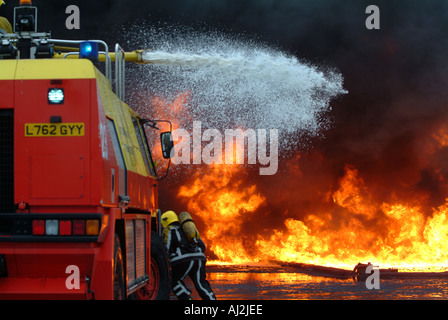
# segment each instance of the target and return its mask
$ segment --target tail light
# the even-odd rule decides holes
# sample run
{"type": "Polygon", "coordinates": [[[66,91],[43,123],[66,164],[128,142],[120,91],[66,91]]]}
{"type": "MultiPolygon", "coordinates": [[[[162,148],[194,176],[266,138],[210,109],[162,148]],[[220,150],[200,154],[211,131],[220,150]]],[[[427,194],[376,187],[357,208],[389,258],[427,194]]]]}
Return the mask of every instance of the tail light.
{"type": "Polygon", "coordinates": [[[70,220],[60,220],[59,223],[59,235],[64,236],[68,236],[72,235],[72,221],[70,220]]]}
{"type": "Polygon", "coordinates": [[[46,220],[45,227],[45,234],[48,235],[58,235],[59,233],[59,225],[58,220],[46,220]]]}
{"type": "Polygon", "coordinates": [[[93,220],[91,219],[86,221],[86,234],[89,235],[98,235],[99,233],[99,229],[100,223],[99,225],[99,220],[93,219],[93,220]]]}
{"type": "Polygon", "coordinates": [[[73,235],[84,236],[86,232],[85,227],[85,220],[74,220],[73,223],[73,235]]]}
{"type": "Polygon", "coordinates": [[[32,234],[35,235],[44,235],[45,233],[45,220],[33,220],[32,227],[32,234]]]}
{"type": "Polygon", "coordinates": [[[101,227],[100,219],[70,219],[72,220],[64,219],[36,219],[32,221],[32,235],[37,236],[99,236],[101,227]]]}

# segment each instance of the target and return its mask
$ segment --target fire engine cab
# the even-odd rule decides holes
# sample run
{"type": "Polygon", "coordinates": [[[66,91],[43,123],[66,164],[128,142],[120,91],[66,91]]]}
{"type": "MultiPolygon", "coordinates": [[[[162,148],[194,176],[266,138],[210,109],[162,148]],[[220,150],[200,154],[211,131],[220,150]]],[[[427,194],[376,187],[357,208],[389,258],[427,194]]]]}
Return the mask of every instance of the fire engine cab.
{"type": "MultiPolygon", "coordinates": [[[[124,102],[125,90],[124,81],[125,61],[139,61],[139,52],[124,52],[117,43],[114,52],[110,52],[106,43],[98,40],[82,41],[52,39],[50,34],[37,32],[37,9],[27,0],[14,10],[13,33],[0,33],[0,295],[0,299],[156,299],[169,298],[169,270],[165,247],[161,238],[160,213],[158,206],[158,185],[159,181],[151,155],[151,147],[146,131],[159,129],[157,120],[143,119],[124,102]]],[[[168,162],[173,145],[170,130],[160,134],[163,158],[168,162]]]]}

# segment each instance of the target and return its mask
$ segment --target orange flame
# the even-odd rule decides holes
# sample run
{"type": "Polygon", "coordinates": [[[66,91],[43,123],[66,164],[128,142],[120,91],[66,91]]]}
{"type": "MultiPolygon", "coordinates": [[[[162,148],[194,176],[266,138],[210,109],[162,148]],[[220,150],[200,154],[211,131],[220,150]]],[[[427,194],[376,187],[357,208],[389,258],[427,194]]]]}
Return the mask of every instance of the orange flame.
{"type": "Polygon", "coordinates": [[[194,180],[191,186],[182,186],[179,190],[179,197],[187,199],[187,206],[188,210],[201,218],[205,223],[206,231],[203,235],[210,250],[218,257],[219,261],[227,261],[233,263],[243,263],[253,261],[248,254],[244,245],[241,240],[245,232],[243,226],[243,222],[247,215],[251,215],[265,200],[263,196],[256,192],[256,185],[240,190],[242,181],[236,178],[237,174],[242,174],[236,165],[212,165],[207,175],[203,176],[201,172],[197,172],[194,180]]]}
{"type": "MultiPolygon", "coordinates": [[[[387,202],[379,200],[372,196],[366,183],[355,166],[346,166],[343,177],[339,180],[336,189],[329,193],[328,198],[333,202],[329,209],[321,209],[317,212],[307,212],[306,216],[298,218],[294,213],[279,213],[285,216],[283,226],[260,230],[248,230],[248,222],[260,219],[256,215],[263,215],[263,210],[267,210],[267,199],[259,190],[255,183],[248,183],[246,168],[239,165],[216,165],[204,166],[193,174],[189,181],[178,189],[178,198],[184,202],[186,210],[199,220],[201,234],[207,245],[209,254],[216,263],[231,263],[236,264],[269,261],[300,262],[352,269],[359,262],[371,262],[382,267],[419,268],[444,269],[448,264],[448,202],[432,210],[431,214],[415,199],[408,201],[397,199],[387,202]]],[[[180,95],[171,105],[160,99],[154,99],[153,104],[158,107],[181,113],[189,94],[180,95]]],[[[431,154],[437,149],[448,146],[448,130],[441,129],[432,136],[432,144],[425,152],[431,154]]],[[[289,170],[295,177],[302,178],[303,174],[297,163],[301,157],[297,153],[289,170]]]]}

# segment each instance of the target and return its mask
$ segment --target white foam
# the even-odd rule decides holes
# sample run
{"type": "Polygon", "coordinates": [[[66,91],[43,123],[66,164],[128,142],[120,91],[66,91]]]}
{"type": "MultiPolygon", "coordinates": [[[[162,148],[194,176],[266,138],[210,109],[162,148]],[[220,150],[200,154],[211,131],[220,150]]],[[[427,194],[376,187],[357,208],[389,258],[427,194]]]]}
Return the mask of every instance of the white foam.
{"type": "MultiPolygon", "coordinates": [[[[189,92],[188,106],[183,110],[184,114],[182,118],[190,123],[195,120],[201,121],[203,129],[210,128],[224,129],[238,127],[256,129],[279,129],[281,146],[300,145],[300,141],[291,141],[292,134],[297,133],[316,136],[329,126],[330,101],[335,97],[346,92],[343,88],[343,78],[338,72],[327,70],[323,71],[317,67],[300,61],[292,55],[251,42],[240,41],[218,34],[205,34],[191,33],[183,36],[181,40],[177,39],[170,43],[170,38],[164,40],[160,37],[154,42],[148,41],[153,50],[144,51],[142,59],[155,64],[146,65],[139,69],[140,89],[148,91],[153,95],[172,102],[181,92],[189,92]]],[[[180,124],[188,127],[188,123],[180,124]]]]}

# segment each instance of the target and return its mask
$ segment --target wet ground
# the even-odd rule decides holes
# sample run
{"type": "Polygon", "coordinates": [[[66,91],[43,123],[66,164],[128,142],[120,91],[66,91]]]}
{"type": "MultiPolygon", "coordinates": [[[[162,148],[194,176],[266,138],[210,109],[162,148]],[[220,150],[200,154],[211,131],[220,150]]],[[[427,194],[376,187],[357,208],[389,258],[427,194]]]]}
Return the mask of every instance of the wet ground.
{"type": "MultiPolygon", "coordinates": [[[[225,300],[302,300],[307,299],[360,300],[399,300],[403,299],[426,300],[448,299],[448,279],[380,279],[380,289],[367,289],[365,282],[359,282],[352,279],[344,279],[322,276],[311,275],[295,268],[275,266],[217,266],[209,265],[207,269],[207,277],[218,299],[225,300]]],[[[192,290],[193,286],[190,281],[185,281],[192,290]]],[[[199,299],[194,290],[192,298],[199,299]]]]}

